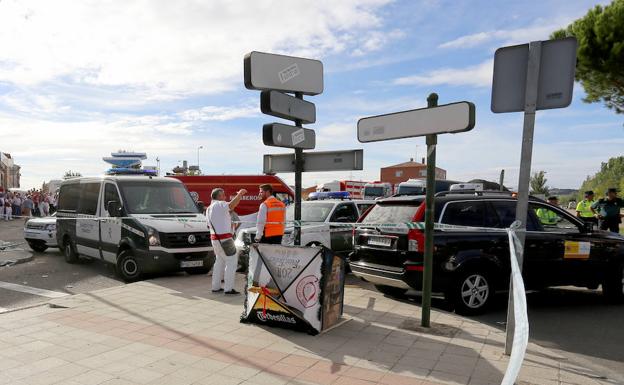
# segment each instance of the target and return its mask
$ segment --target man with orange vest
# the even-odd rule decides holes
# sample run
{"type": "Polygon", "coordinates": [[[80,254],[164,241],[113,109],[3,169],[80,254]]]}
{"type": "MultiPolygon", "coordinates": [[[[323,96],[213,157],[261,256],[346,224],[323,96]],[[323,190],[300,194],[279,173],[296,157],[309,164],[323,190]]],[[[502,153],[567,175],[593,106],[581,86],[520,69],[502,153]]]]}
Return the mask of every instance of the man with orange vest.
{"type": "Polygon", "coordinates": [[[259,186],[259,193],[263,200],[263,202],[260,206],[257,219],[257,232],[255,237],[255,241],[260,243],[277,244],[281,244],[285,228],[286,210],[285,204],[273,196],[273,187],[269,184],[264,184],[259,186]]]}

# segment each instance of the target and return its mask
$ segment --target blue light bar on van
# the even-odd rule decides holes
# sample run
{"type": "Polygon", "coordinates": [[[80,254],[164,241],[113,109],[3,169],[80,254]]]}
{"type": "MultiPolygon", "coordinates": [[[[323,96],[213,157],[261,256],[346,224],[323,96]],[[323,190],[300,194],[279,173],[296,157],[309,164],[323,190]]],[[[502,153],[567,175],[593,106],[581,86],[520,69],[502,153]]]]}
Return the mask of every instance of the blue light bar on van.
{"type": "Polygon", "coordinates": [[[334,199],[350,199],[351,197],[349,192],[343,191],[338,191],[336,192],[313,192],[309,194],[308,199],[309,200],[313,200],[334,199]]]}
{"type": "Polygon", "coordinates": [[[129,168],[117,167],[106,170],[106,175],[138,175],[157,176],[157,170],[145,169],[139,169],[129,168]]]}

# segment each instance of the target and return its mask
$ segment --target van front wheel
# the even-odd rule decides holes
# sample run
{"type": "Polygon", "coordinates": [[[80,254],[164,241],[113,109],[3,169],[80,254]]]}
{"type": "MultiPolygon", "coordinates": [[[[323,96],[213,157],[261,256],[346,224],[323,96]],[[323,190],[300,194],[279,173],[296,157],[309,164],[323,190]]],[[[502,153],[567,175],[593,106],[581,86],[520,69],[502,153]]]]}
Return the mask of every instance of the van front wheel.
{"type": "Polygon", "coordinates": [[[124,250],[118,255],[117,262],[117,272],[120,277],[126,282],[133,282],[139,280],[141,276],[140,268],[138,262],[136,258],[130,250],[124,250]]]}

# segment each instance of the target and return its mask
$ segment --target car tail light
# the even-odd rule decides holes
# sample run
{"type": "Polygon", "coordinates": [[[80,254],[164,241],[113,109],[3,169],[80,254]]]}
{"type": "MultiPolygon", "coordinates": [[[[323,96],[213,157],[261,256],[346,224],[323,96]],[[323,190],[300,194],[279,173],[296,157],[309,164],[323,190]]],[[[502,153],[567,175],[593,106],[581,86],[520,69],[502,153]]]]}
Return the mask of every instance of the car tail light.
{"type": "Polygon", "coordinates": [[[419,230],[413,229],[408,231],[408,251],[415,252],[424,251],[424,234],[419,230]]]}

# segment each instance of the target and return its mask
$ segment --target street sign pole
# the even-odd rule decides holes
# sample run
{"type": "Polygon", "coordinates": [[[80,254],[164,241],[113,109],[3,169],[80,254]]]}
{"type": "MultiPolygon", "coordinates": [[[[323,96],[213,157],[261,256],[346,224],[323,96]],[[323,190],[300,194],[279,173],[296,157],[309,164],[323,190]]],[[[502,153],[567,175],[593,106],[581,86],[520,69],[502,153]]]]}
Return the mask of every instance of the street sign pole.
{"type": "MultiPolygon", "coordinates": [[[[295,150],[295,207],[294,211],[295,227],[294,225],[295,237],[294,244],[298,247],[301,243],[301,230],[300,223],[301,217],[302,183],[303,161],[303,149],[297,147],[295,150]]],[[[296,92],[295,97],[302,100],[304,95],[300,92],[296,92]]],[[[302,120],[295,120],[295,126],[302,127],[302,120]]]]}
{"type": "MultiPolygon", "coordinates": [[[[426,136],[427,154],[427,168],[425,210],[425,228],[423,284],[421,326],[426,327],[430,327],[431,300],[432,284],[433,249],[434,201],[435,187],[437,134],[430,134],[426,136]]],[[[438,94],[432,93],[427,97],[428,108],[436,107],[438,104],[438,94]]]]}
{"type": "MultiPolygon", "coordinates": [[[[518,239],[520,244],[517,250],[517,258],[520,269],[522,269],[526,229],[526,225],[528,208],[529,186],[531,167],[536,108],[538,99],[538,90],[540,70],[541,50],[542,41],[538,41],[529,43],[529,52],[526,81],[523,131],[518,188],[518,196],[516,210],[516,218],[520,223],[520,227],[518,230],[518,239]]],[[[506,329],[506,335],[505,354],[510,355],[512,350],[515,326],[514,315],[513,292],[513,285],[511,281],[510,284],[506,329]]]]}

